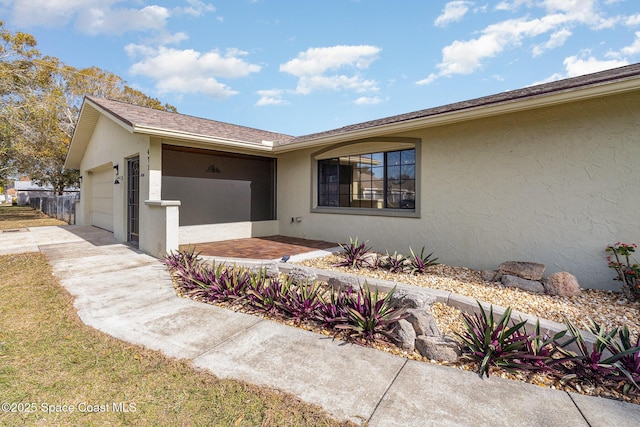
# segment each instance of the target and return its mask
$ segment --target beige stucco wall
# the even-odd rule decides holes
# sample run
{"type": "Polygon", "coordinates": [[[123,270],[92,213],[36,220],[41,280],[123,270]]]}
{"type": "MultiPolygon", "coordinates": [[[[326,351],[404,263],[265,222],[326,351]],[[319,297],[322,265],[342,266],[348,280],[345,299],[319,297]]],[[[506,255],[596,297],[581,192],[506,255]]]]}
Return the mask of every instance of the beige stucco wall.
{"type": "Polygon", "coordinates": [[[279,234],[279,221],[247,221],[245,222],[240,222],[217,224],[194,225],[188,226],[181,226],[179,230],[179,243],[183,245],[207,242],[211,242],[243,238],[272,236],[279,234]]]}
{"type": "Polygon", "coordinates": [[[106,117],[100,116],[82,159],[80,172],[83,177],[81,185],[81,197],[77,219],[78,225],[91,225],[91,181],[97,171],[112,169],[115,164],[119,166],[118,173],[120,184],[114,184],[108,188],[113,193],[113,227],[114,237],[123,242],[127,240],[127,159],[138,155],[140,162],[140,184],[139,217],[140,249],[155,256],[162,256],[167,249],[177,248],[177,224],[178,206],[162,206],[145,204],[145,200],[159,200],[160,188],[161,142],[143,135],[133,134],[106,117]]]}
{"type": "MultiPolygon", "coordinates": [[[[109,119],[101,116],[98,120],[94,131],[85,151],[81,164],[80,172],[83,177],[81,188],[83,192],[80,204],[81,213],[78,218],[81,225],[91,225],[90,206],[91,198],[90,189],[92,176],[94,171],[118,165],[119,169],[118,175],[124,178],[126,171],[126,158],[136,155],[140,155],[140,166],[141,171],[147,170],[146,157],[141,154],[146,153],[148,146],[148,138],[130,133],[109,119]]],[[[121,183],[112,185],[114,204],[114,223],[113,230],[115,238],[122,241],[126,240],[127,227],[126,222],[126,180],[120,179],[121,183]]],[[[148,182],[142,177],[140,181],[142,195],[148,192],[148,182]]]]}
{"type": "Polygon", "coordinates": [[[612,281],[613,271],[607,268],[604,249],[607,244],[619,241],[640,243],[640,108],[640,92],[477,120],[398,135],[421,138],[421,177],[420,218],[409,218],[311,213],[311,154],[317,150],[281,154],[278,165],[278,207],[281,234],[293,236],[344,242],[353,236],[368,241],[377,250],[396,250],[407,253],[409,246],[434,251],[443,263],[479,269],[493,269],[504,260],[522,260],[545,263],[548,274],[559,271],[568,271],[576,275],[583,287],[618,288],[620,283],[612,281]],[[302,221],[291,223],[291,217],[302,217],[302,221]]]}

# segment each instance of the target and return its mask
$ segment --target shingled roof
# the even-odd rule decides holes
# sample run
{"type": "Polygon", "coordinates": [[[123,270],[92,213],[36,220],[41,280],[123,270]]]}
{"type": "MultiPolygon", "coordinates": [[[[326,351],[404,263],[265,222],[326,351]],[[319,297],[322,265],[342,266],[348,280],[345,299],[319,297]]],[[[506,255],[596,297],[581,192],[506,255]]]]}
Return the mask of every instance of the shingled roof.
{"type": "Polygon", "coordinates": [[[182,133],[192,135],[250,143],[262,145],[263,140],[278,144],[283,144],[293,139],[293,136],[237,125],[176,113],[138,106],[116,101],[87,96],[86,98],[124,123],[139,131],[142,129],[182,133]]]}
{"type": "Polygon", "coordinates": [[[243,149],[265,151],[285,151],[339,141],[381,135],[387,132],[395,132],[477,118],[558,103],[631,90],[640,90],[640,63],[627,66],[524,88],[460,102],[364,122],[322,132],[297,137],[238,125],[132,105],[116,101],[86,96],[89,106],[84,114],[87,118],[76,128],[65,167],[79,167],[82,153],[88,142],[100,110],[111,115],[134,132],[200,142],[214,146],[239,147],[243,149]],[[72,151],[74,145],[79,145],[72,151]]]}
{"type": "Polygon", "coordinates": [[[566,79],[483,97],[422,110],[359,123],[331,130],[298,137],[287,142],[290,143],[301,143],[329,137],[361,131],[374,128],[418,120],[441,115],[495,105],[510,103],[521,100],[533,99],[549,95],[572,91],[583,88],[591,87],[640,78],[640,63],[566,79]]]}

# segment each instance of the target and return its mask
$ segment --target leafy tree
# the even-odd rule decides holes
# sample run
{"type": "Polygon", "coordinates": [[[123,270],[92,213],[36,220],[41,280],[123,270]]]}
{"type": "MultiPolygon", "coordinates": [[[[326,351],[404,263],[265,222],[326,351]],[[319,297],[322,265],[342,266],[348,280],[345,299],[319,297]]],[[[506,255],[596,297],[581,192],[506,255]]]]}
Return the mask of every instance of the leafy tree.
{"type": "Polygon", "coordinates": [[[4,183],[7,177],[17,173],[16,150],[13,143],[19,135],[22,127],[21,119],[24,115],[22,108],[22,97],[28,92],[28,88],[33,84],[38,84],[37,72],[33,66],[32,59],[40,56],[39,51],[35,48],[36,44],[35,38],[29,34],[18,32],[14,34],[5,29],[1,20],[0,23],[0,163],[0,181],[4,183]]]}
{"type": "Polygon", "coordinates": [[[60,68],[65,85],[64,91],[66,99],[66,105],[63,114],[65,122],[63,128],[70,138],[79,114],[84,96],[88,95],[120,101],[132,104],[166,111],[177,112],[176,108],[169,104],[162,104],[158,99],[152,98],[139,91],[128,86],[122,78],[108,71],[95,67],[79,69],[66,65],[60,68]]]}
{"type": "Polygon", "coordinates": [[[50,184],[59,194],[66,187],[78,184],[79,172],[62,168],[85,95],[111,99],[162,110],[176,112],[175,108],[128,86],[122,78],[110,72],[94,67],[79,69],[62,63],[56,58],[42,55],[36,48],[37,43],[33,36],[22,32],[11,33],[4,26],[0,20],[0,163],[0,185],[7,177],[19,174],[29,175],[35,182],[43,185],[50,184]]]}

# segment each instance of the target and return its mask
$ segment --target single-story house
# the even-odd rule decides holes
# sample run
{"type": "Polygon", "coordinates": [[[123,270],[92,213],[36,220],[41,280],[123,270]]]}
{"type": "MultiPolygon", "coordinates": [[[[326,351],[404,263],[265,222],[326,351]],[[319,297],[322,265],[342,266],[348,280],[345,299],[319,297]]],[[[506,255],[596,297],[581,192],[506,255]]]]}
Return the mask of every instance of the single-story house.
{"type": "Polygon", "coordinates": [[[619,241],[640,243],[640,63],[610,70],[297,137],[86,96],[64,167],[79,169],[82,177],[77,223],[111,230],[118,240],[138,245],[143,251],[159,257],[183,244],[257,236],[279,235],[342,242],[357,237],[377,250],[407,253],[409,249],[432,251],[446,264],[491,270],[506,259],[545,263],[548,274],[563,270],[575,274],[583,287],[617,289],[613,271],[607,268],[605,245],[619,241]]]}
{"type": "MultiPolygon", "coordinates": [[[[49,185],[43,185],[37,184],[27,178],[26,180],[18,180],[14,181],[14,188],[16,192],[17,205],[22,206],[28,205],[32,198],[52,197],[56,195],[53,186],[49,185]]],[[[79,193],[79,189],[75,187],[64,188],[64,195],[70,195],[79,193]]]]}
{"type": "Polygon", "coordinates": [[[5,192],[6,194],[4,199],[6,203],[13,203],[14,200],[17,200],[17,191],[14,189],[16,188],[10,187],[12,188],[8,188],[5,192]]]}

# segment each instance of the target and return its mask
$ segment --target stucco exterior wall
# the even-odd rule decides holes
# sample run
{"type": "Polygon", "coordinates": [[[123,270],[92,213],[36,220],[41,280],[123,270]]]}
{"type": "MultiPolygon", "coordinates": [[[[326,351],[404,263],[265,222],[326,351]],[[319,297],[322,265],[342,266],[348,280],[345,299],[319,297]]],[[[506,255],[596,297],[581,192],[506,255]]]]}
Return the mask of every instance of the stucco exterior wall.
{"type": "Polygon", "coordinates": [[[640,165],[640,92],[587,101],[426,129],[396,136],[421,138],[421,171],[420,218],[412,218],[310,213],[313,181],[310,171],[314,150],[281,154],[278,166],[278,202],[280,234],[341,242],[357,236],[379,250],[407,252],[409,247],[434,251],[443,263],[479,269],[494,269],[504,260],[519,260],[545,263],[547,275],[559,271],[568,271],[577,276],[583,287],[617,289],[620,283],[613,281],[613,271],[607,268],[604,249],[609,244],[619,241],[640,243],[640,165]],[[302,217],[302,222],[291,222],[291,217],[302,217]]]}
{"type": "MultiPolygon", "coordinates": [[[[127,219],[126,215],[127,197],[126,171],[128,158],[138,155],[140,160],[140,225],[141,235],[145,225],[145,209],[144,200],[148,198],[149,190],[148,173],[149,169],[147,152],[149,148],[149,137],[142,135],[132,134],[114,122],[103,116],[100,116],[85,152],[81,165],[80,172],[83,178],[81,185],[81,198],[77,220],[79,225],[91,225],[91,202],[93,194],[91,192],[91,181],[96,171],[102,171],[106,169],[112,169],[114,165],[118,165],[119,184],[114,184],[106,191],[113,191],[113,227],[114,237],[121,241],[127,241],[127,219]]],[[[116,177],[114,173],[114,182],[116,177]]]]}
{"type": "Polygon", "coordinates": [[[279,234],[279,221],[275,221],[238,222],[219,224],[212,224],[185,226],[180,226],[179,231],[179,244],[181,245],[237,239],[255,237],[265,237],[279,234]]]}
{"type": "Polygon", "coordinates": [[[144,205],[145,211],[144,224],[147,226],[140,232],[140,249],[149,254],[161,258],[165,256],[169,252],[177,250],[179,245],[179,217],[180,201],[172,201],[147,200],[144,205]]]}

